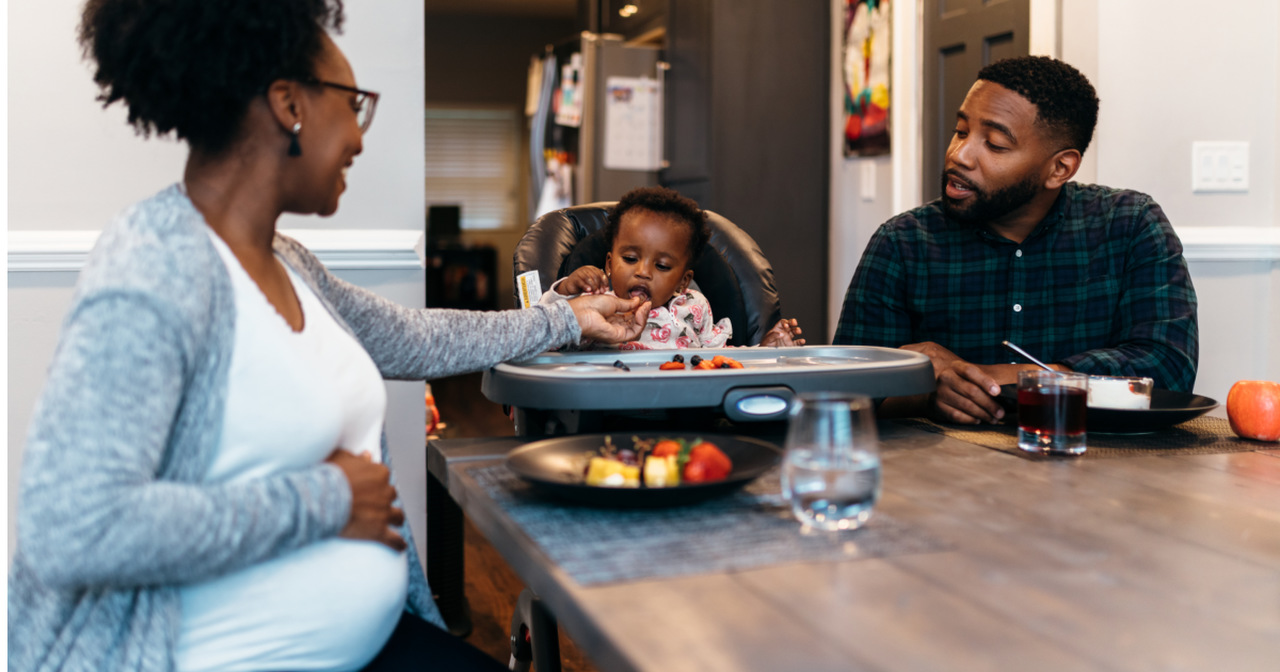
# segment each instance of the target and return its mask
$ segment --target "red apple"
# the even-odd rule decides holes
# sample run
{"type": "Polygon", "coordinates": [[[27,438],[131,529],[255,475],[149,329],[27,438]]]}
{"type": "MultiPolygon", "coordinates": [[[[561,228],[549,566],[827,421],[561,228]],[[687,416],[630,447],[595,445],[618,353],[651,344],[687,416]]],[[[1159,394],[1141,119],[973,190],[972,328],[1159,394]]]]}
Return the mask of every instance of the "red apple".
{"type": "Polygon", "coordinates": [[[1264,441],[1280,441],[1280,383],[1265,381],[1238,381],[1231,388],[1227,396],[1226,407],[1231,428],[1239,437],[1264,441]]]}

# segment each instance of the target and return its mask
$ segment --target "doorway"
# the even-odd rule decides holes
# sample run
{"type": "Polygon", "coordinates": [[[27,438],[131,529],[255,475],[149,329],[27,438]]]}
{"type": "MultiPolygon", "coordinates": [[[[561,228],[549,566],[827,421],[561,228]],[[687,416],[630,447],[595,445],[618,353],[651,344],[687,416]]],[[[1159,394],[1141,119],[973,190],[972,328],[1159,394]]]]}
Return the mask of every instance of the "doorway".
{"type": "Polygon", "coordinates": [[[1029,54],[1030,11],[1029,0],[923,0],[923,66],[922,127],[923,131],[921,189],[924,203],[940,197],[944,155],[954,129],[955,115],[980,70],[994,61],[1029,54]]]}

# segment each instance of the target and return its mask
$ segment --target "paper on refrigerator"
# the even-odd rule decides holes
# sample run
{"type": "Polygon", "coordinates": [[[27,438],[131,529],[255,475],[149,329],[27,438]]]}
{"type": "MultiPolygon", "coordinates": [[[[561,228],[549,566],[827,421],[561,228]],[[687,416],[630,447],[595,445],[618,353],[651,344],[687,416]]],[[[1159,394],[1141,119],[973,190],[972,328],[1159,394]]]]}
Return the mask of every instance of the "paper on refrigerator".
{"type": "Polygon", "coordinates": [[[654,78],[610,77],[606,80],[605,95],[605,131],[603,164],[606,169],[651,171],[660,169],[662,161],[662,92],[660,82],[654,78]]]}

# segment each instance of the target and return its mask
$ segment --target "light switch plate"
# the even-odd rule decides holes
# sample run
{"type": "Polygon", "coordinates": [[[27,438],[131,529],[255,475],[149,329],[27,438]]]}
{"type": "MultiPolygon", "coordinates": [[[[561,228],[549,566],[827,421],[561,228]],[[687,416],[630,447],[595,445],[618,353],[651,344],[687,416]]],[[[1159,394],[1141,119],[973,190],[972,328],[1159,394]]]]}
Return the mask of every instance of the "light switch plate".
{"type": "Polygon", "coordinates": [[[860,162],[861,175],[859,180],[860,184],[860,196],[863,201],[874,201],[877,189],[876,182],[876,168],[874,160],[870,159],[862,159],[860,162]]]}
{"type": "Polygon", "coordinates": [[[1241,141],[1197,141],[1192,143],[1192,189],[1194,193],[1231,192],[1247,192],[1249,187],[1249,143],[1241,141]]]}

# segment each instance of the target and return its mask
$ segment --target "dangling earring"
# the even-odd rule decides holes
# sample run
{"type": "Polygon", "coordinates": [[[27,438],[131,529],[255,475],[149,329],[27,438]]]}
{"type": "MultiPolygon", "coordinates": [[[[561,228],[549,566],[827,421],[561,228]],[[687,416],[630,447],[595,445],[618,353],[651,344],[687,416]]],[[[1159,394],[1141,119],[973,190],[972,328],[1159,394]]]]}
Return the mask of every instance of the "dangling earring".
{"type": "Polygon", "coordinates": [[[292,134],[288,150],[288,155],[292,157],[298,157],[302,153],[298,138],[301,128],[301,122],[296,122],[292,129],[292,134]]]}

